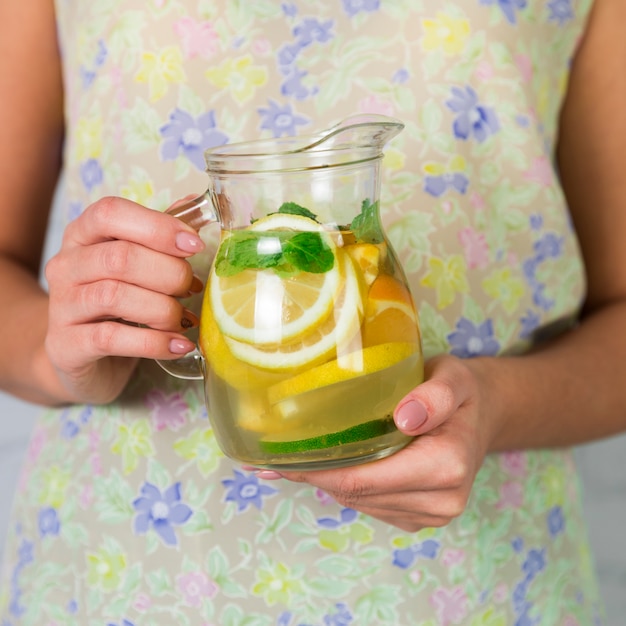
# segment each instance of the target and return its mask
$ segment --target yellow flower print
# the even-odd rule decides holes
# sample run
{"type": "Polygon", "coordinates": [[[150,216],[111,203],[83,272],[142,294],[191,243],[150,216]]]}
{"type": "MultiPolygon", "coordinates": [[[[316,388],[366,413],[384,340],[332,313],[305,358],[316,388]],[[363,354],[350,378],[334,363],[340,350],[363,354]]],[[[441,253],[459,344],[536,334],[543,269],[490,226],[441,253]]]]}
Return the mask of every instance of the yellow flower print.
{"type": "Polygon", "coordinates": [[[481,614],[476,616],[471,622],[471,626],[506,626],[506,618],[504,614],[496,610],[494,606],[490,606],[481,614]]]}
{"type": "Polygon", "coordinates": [[[103,122],[100,116],[88,117],[81,117],[77,122],[75,130],[75,142],[76,158],[80,163],[89,159],[96,159],[101,155],[103,146],[103,122]]]}
{"type": "Polygon", "coordinates": [[[298,594],[303,590],[300,581],[292,577],[290,570],[284,563],[276,562],[270,566],[261,568],[257,571],[257,581],[252,590],[255,595],[263,597],[266,603],[270,606],[277,604],[281,604],[289,606],[293,604],[293,594],[298,594]]]}
{"type": "Polygon", "coordinates": [[[140,456],[148,457],[155,453],[150,437],[151,433],[147,419],[139,419],[128,424],[121,423],[118,428],[118,434],[116,440],[111,447],[111,451],[115,454],[121,455],[123,463],[123,470],[126,475],[130,473],[138,466],[140,456]]]}
{"type": "Polygon", "coordinates": [[[541,477],[541,485],[544,498],[544,506],[549,509],[555,506],[561,506],[564,504],[566,489],[566,477],[563,470],[555,466],[549,466],[543,473],[541,477]]]}
{"type": "Polygon", "coordinates": [[[217,444],[212,428],[202,428],[196,430],[187,438],[176,441],[174,445],[174,449],[178,455],[187,460],[196,462],[198,468],[203,477],[206,477],[216,470],[223,455],[217,444]]]}
{"type": "Polygon", "coordinates": [[[150,99],[153,103],[165,96],[169,88],[170,84],[182,83],[186,78],[182,63],[182,55],[178,47],[172,46],[168,46],[162,50],[159,54],[148,52],[144,52],[141,60],[142,64],[140,69],[135,76],[135,80],[140,83],[148,83],[150,92],[150,99]]]}
{"type": "Polygon", "coordinates": [[[114,590],[118,587],[125,572],[127,565],[126,557],[123,553],[110,551],[103,548],[96,553],[87,555],[88,569],[87,580],[90,585],[108,590],[114,590]]]}
{"type": "Polygon", "coordinates": [[[457,293],[466,293],[469,288],[466,276],[466,266],[465,261],[461,255],[454,255],[444,260],[438,257],[431,257],[429,260],[429,270],[421,281],[421,285],[436,289],[437,293],[437,307],[441,309],[445,308],[454,302],[457,293]]]}
{"type": "Polygon", "coordinates": [[[41,478],[42,488],[39,499],[40,503],[48,505],[56,509],[62,506],[65,500],[65,494],[69,484],[71,476],[70,473],[55,465],[43,471],[41,478]]]}
{"type": "Polygon", "coordinates": [[[470,27],[469,23],[466,19],[454,18],[444,13],[438,13],[435,19],[426,19],[422,20],[422,26],[424,30],[424,36],[421,43],[422,47],[425,51],[433,51],[442,48],[447,55],[461,54],[470,33],[470,27]]]}
{"type": "Polygon", "coordinates": [[[154,195],[154,188],[151,181],[145,180],[132,179],[128,181],[127,185],[121,188],[120,192],[123,197],[143,205],[148,205],[150,200],[154,195]]]}
{"type": "Polygon", "coordinates": [[[524,284],[521,279],[513,276],[510,268],[503,268],[494,271],[482,281],[482,287],[486,294],[492,298],[501,302],[503,307],[508,313],[512,313],[517,308],[520,298],[524,295],[525,289],[524,284]]]}
{"type": "Polygon", "coordinates": [[[397,149],[391,148],[387,148],[385,151],[383,160],[384,168],[388,170],[400,170],[404,168],[405,162],[405,154],[397,149]]]}
{"type": "Polygon", "coordinates": [[[252,65],[253,59],[249,54],[235,59],[227,59],[218,67],[207,70],[205,74],[208,80],[217,88],[229,90],[237,102],[243,103],[249,100],[254,94],[256,88],[264,85],[267,81],[267,71],[265,67],[252,65]]]}

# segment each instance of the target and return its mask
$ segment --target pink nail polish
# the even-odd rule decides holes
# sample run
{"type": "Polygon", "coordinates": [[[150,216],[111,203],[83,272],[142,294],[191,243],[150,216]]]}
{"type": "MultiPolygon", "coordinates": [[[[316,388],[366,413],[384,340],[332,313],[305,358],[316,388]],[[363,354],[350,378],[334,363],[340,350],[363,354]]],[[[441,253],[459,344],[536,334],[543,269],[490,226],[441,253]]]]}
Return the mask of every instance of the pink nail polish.
{"type": "Polygon", "coordinates": [[[196,235],[192,233],[184,231],[180,231],[176,236],[176,245],[178,249],[184,252],[195,254],[203,250],[205,246],[201,239],[196,235]]]}
{"type": "Polygon", "coordinates": [[[412,399],[399,406],[396,412],[396,423],[401,430],[409,432],[412,432],[420,428],[427,421],[427,414],[426,409],[421,402],[412,399]]]}
{"type": "Polygon", "coordinates": [[[256,471],[256,475],[259,479],[268,480],[275,480],[283,478],[282,474],[272,470],[267,470],[263,469],[256,471]]]}
{"type": "Polygon", "coordinates": [[[195,349],[195,346],[193,342],[186,340],[176,339],[172,339],[169,345],[169,349],[172,354],[185,354],[195,349]]]}

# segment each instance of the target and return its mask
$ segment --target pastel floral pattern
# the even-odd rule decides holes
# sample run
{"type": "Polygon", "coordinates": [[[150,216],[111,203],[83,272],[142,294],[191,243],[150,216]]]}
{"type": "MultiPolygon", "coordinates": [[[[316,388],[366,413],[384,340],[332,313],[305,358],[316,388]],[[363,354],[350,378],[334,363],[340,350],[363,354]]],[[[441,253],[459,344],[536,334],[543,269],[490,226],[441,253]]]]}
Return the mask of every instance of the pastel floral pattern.
{"type": "MultiPolygon", "coordinates": [[[[69,223],[100,196],[119,195],[162,211],[177,199],[206,190],[203,153],[207,148],[241,140],[290,136],[319,131],[354,113],[390,115],[405,121],[406,129],[385,149],[381,195],[382,220],[407,276],[419,313],[426,357],[449,353],[464,358],[523,351],[547,330],[575,319],[584,291],[581,259],[553,162],[560,108],[571,60],[589,15],[592,0],[420,0],[289,0],[285,2],[184,2],[177,0],[56,0],[69,127],[64,151],[64,183],[53,218],[69,223]]],[[[575,468],[568,450],[513,451],[489,455],[478,475],[465,513],[446,527],[407,533],[337,503],[328,493],[285,480],[267,482],[227,458],[217,446],[201,383],[171,378],[152,362],[141,362],[120,399],[105,406],[76,405],[43,411],[35,427],[19,484],[0,583],[1,626],[133,626],[169,623],[187,626],[375,626],[391,624],[422,626],[594,626],[602,624],[602,612],[585,533],[575,468]],[[558,582],[558,603],[547,592],[558,582]]]]}

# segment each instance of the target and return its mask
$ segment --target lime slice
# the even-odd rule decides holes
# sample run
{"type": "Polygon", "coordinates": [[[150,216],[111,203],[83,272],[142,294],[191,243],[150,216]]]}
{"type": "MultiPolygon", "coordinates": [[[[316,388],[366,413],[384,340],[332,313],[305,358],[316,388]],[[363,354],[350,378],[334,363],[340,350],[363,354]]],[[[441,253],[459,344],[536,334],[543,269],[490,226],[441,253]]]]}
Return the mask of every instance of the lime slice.
{"type": "MultiPolygon", "coordinates": [[[[259,445],[262,451],[269,454],[286,454],[299,453],[313,450],[330,448],[347,444],[366,440],[393,432],[396,428],[393,419],[389,417],[384,419],[377,419],[350,427],[341,431],[300,439],[286,439],[278,438],[274,434],[272,439],[265,438],[259,441],[259,445]]],[[[293,433],[289,433],[284,435],[293,437],[293,433]]]]}

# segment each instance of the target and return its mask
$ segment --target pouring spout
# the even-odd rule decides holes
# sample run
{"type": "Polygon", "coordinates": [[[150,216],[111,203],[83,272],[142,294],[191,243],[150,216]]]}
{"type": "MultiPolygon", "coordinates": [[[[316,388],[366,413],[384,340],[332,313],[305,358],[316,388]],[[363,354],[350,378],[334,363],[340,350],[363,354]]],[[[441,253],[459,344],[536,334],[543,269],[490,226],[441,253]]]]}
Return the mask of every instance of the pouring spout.
{"type": "Polygon", "coordinates": [[[398,119],[378,114],[358,114],[347,117],[337,124],[311,138],[312,140],[303,147],[294,150],[294,152],[310,152],[351,148],[354,149],[365,148],[382,150],[386,144],[403,130],[404,124],[398,119]]]}

